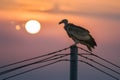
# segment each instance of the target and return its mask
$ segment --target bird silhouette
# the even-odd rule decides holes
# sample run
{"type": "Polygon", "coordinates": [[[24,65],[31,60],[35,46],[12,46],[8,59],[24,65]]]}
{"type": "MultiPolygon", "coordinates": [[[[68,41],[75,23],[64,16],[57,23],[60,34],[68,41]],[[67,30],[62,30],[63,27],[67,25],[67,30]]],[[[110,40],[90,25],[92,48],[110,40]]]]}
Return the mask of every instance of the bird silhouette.
{"type": "Polygon", "coordinates": [[[60,24],[64,23],[64,28],[66,31],[69,37],[72,38],[72,39],[75,43],[75,45],[79,43],[83,44],[84,45],[88,48],[89,51],[92,51],[92,47],[93,49],[96,45],[97,47],[97,45],[94,39],[90,34],[90,32],[86,29],[80,26],[75,25],[71,23],[70,22],[69,24],[67,19],[64,19],[58,23],[60,24]]]}

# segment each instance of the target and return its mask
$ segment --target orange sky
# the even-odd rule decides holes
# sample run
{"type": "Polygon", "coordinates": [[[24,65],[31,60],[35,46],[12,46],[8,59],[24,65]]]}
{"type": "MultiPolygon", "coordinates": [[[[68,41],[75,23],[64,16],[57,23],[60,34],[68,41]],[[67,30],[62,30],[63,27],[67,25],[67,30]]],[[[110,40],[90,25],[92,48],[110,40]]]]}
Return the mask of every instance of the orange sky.
{"type": "MultiPolygon", "coordinates": [[[[15,30],[15,26],[20,26],[22,30],[16,31],[11,32],[17,36],[18,36],[17,33],[19,33],[19,37],[22,37],[26,35],[28,33],[25,33],[24,26],[27,20],[32,19],[34,19],[39,20],[42,26],[41,32],[35,36],[39,37],[40,35],[46,37],[51,38],[51,40],[55,38],[61,37],[70,41],[68,44],[72,44],[73,42],[69,39],[68,38],[63,28],[63,25],[58,25],[58,23],[61,19],[65,18],[69,19],[69,22],[71,22],[75,24],[80,25],[90,30],[91,34],[95,37],[99,45],[99,43],[102,39],[103,41],[104,42],[108,44],[115,41],[115,43],[119,43],[116,41],[119,41],[120,38],[117,37],[120,32],[119,33],[120,26],[119,28],[120,22],[119,24],[120,18],[120,4],[119,6],[120,1],[118,0],[110,0],[112,1],[106,0],[103,1],[99,0],[0,0],[0,21],[3,21],[0,23],[6,22],[6,23],[8,22],[10,26],[6,26],[6,27],[10,27],[11,29],[15,30]],[[111,35],[111,39],[106,38],[111,35]],[[52,35],[52,39],[51,37],[52,35]]],[[[3,25],[2,23],[1,26],[3,25]]],[[[9,30],[8,33],[10,32],[9,30]]]]}
{"type": "Polygon", "coordinates": [[[117,15],[119,15],[120,13],[120,11],[118,10],[120,7],[119,2],[120,4],[120,1],[118,0],[110,0],[112,1],[106,0],[103,1],[99,0],[69,0],[71,1],[67,0],[50,0],[52,1],[46,0],[0,0],[0,17],[4,19],[4,18],[11,19],[19,19],[21,20],[34,18],[42,20],[47,20],[49,18],[54,17],[55,19],[59,19],[55,16],[61,16],[67,14],[65,15],[70,15],[74,16],[77,15],[79,16],[85,14],[91,16],[96,15],[97,13],[98,17],[100,15],[106,15],[108,14],[112,16],[117,15]],[[57,15],[54,15],[55,14],[57,15]]]}
{"type": "MultiPolygon", "coordinates": [[[[0,65],[9,63],[15,61],[33,57],[34,56],[40,55],[60,49],[62,49],[67,46],[69,46],[74,43],[73,42],[67,35],[63,27],[63,25],[58,25],[59,21],[65,18],[66,18],[72,23],[82,26],[90,31],[90,33],[95,39],[98,45],[93,51],[94,52],[95,52],[99,55],[104,57],[109,60],[111,60],[116,63],[119,64],[120,58],[120,36],[119,38],[120,32],[120,0],[0,0],[0,65]],[[34,19],[38,20],[41,24],[41,30],[38,34],[32,35],[26,32],[24,26],[27,20],[29,20],[30,19],[34,19]],[[16,30],[15,26],[20,27],[20,30],[16,30]]],[[[91,75],[98,72],[94,72],[89,74],[86,73],[90,72],[85,69],[83,69],[85,74],[83,75],[88,75],[88,79],[82,78],[82,80],[96,80],[95,76],[91,75]]],[[[26,79],[25,76],[22,80],[34,80],[35,72],[33,75],[30,79],[28,78],[26,79]]],[[[107,76],[99,76],[98,80],[108,79],[110,79],[105,77],[107,76]]],[[[42,79],[45,80],[54,80],[49,77],[47,78],[49,79],[42,79]]],[[[56,77],[62,80],[66,80],[61,77],[56,77]]],[[[59,70],[64,70],[60,67],[64,65],[60,65],[59,70]]],[[[84,46],[81,46],[86,49],[88,49],[84,46]]],[[[40,78],[41,76],[36,75],[36,76],[40,78]]],[[[15,80],[20,80],[17,78],[15,78],[15,80]]],[[[51,68],[52,71],[55,68],[51,68]]],[[[56,72],[56,74],[58,73],[60,72],[56,72]]],[[[62,71],[60,74],[62,75],[62,71]]],[[[57,80],[59,79],[54,79],[57,80]]]]}
{"type": "MultiPolygon", "coordinates": [[[[68,21],[78,25],[85,26],[85,28],[89,29],[92,35],[97,38],[97,41],[103,40],[108,43],[113,42],[118,40],[120,39],[116,36],[119,34],[120,34],[118,30],[120,29],[119,25],[120,25],[119,20],[120,22],[120,4],[119,6],[120,0],[110,0],[112,1],[107,0],[101,1],[103,0],[0,0],[0,20],[3,21],[8,21],[14,30],[16,25],[22,27],[20,31],[16,31],[20,33],[18,34],[25,35],[24,30],[25,32],[24,28],[25,22],[30,19],[35,19],[40,21],[42,26],[41,32],[40,34],[44,36],[44,35],[49,36],[55,35],[55,37],[59,36],[63,37],[63,34],[66,38],[66,34],[62,26],[64,25],[58,25],[58,23],[61,19],[66,18],[70,20],[68,21]],[[113,39],[107,40],[109,39],[105,37],[111,36],[109,35],[113,35],[112,38],[113,39]],[[47,33],[45,32],[46,30],[47,32],[47,33]],[[57,33],[59,34],[54,34],[57,33]]],[[[13,33],[15,33],[14,31],[13,33]]]]}

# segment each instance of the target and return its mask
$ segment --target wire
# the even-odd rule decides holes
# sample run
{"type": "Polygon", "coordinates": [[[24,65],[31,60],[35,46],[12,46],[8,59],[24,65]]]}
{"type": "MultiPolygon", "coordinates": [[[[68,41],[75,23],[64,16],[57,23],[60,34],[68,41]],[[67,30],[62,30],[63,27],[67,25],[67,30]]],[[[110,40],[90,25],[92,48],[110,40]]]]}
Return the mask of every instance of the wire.
{"type": "Polygon", "coordinates": [[[119,76],[120,74],[120,73],[114,70],[113,69],[106,66],[92,59],[87,57],[80,54],[77,54],[80,56],[93,62],[99,65],[112,71],[118,74],[119,76]]]}
{"type": "Polygon", "coordinates": [[[30,72],[34,70],[38,69],[49,66],[50,65],[57,63],[63,60],[58,60],[44,65],[42,65],[42,66],[31,69],[25,71],[11,76],[7,77],[1,80],[6,80],[20,75],[30,72]]]}
{"type": "Polygon", "coordinates": [[[9,64],[1,66],[0,68],[3,68],[11,66],[17,64],[29,61],[43,57],[54,54],[60,52],[61,52],[70,48],[71,47],[68,47],[66,48],[52,52],[44,55],[38,56],[31,58],[23,60],[9,64]]]}
{"type": "MultiPolygon", "coordinates": [[[[62,60],[58,60],[48,64],[38,67],[28,70],[25,71],[11,76],[5,78],[2,80],[5,80],[18,76],[32,71],[38,69],[51,65],[57,63],[61,61],[72,61],[68,59],[60,59],[62,60]]],[[[91,64],[87,62],[82,60],[77,60],[79,61],[86,64],[90,66],[103,73],[117,80],[118,80],[120,79],[102,70],[91,64]]]]}
{"type": "MultiPolygon", "coordinates": [[[[120,80],[120,79],[106,72],[95,66],[87,62],[82,60],[77,60],[79,61],[86,64],[90,66],[103,73],[111,77],[112,78],[117,79],[115,80],[120,80]]],[[[72,61],[67,59],[65,60],[63,61],[72,61]]]]}
{"type": "Polygon", "coordinates": [[[57,59],[64,57],[69,55],[70,54],[57,54],[52,56],[51,56],[47,58],[37,61],[27,64],[17,67],[3,71],[4,72],[0,72],[0,75],[2,75],[6,74],[10,72],[12,72],[25,67],[36,64],[45,62],[57,59]],[[54,58],[52,60],[51,58],[52,58],[54,58]],[[57,58],[55,58],[52,57],[55,57],[57,58]],[[58,55],[62,55],[60,56],[58,55]],[[56,56],[58,56],[58,57],[56,57],[56,56]]]}
{"type": "MultiPolygon", "coordinates": [[[[51,65],[57,63],[61,61],[72,61],[68,59],[62,59],[60,60],[54,61],[54,62],[43,65],[39,67],[38,67],[28,70],[25,71],[11,76],[5,78],[2,80],[5,80],[18,76],[32,71],[38,69],[51,65]]],[[[118,80],[120,79],[102,70],[91,64],[87,62],[82,60],[77,60],[84,63],[90,66],[103,73],[117,80],[118,80]]]]}
{"type": "MultiPolygon", "coordinates": [[[[48,66],[59,62],[62,61],[70,61],[72,60],[64,59],[59,59],[69,55],[71,54],[57,54],[52,56],[51,56],[38,61],[37,61],[27,64],[21,66],[6,70],[0,73],[0,75],[1,75],[14,71],[22,68],[25,67],[36,64],[45,62],[52,61],[58,59],[60,60],[58,60],[47,64],[34,68],[30,69],[14,75],[10,76],[7,77],[2,80],[5,80],[18,76],[34,70],[48,66]],[[57,56],[59,57],[56,57],[57,56]]],[[[13,63],[6,65],[0,67],[1,68],[9,67],[10,66],[21,63],[29,61],[43,57],[51,55],[56,53],[61,52],[70,48],[71,47],[69,47],[53,52],[43,55],[27,59],[13,63]]],[[[85,55],[91,55],[96,57],[114,66],[118,68],[120,68],[120,66],[117,65],[99,56],[94,54],[94,53],[91,52],[80,47],[77,47],[80,49],[88,53],[85,53],[85,55]]],[[[105,74],[117,80],[120,80],[118,78],[108,73],[93,65],[87,62],[82,60],[77,60],[84,63],[92,67],[105,74]]],[[[90,58],[84,56],[84,58],[85,58],[102,66],[120,75],[120,73],[102,64],[90,58]]],[[[81,54],[84,55],[84,53],[81,54]]],[[[82,55],[81,57],[83,57],[82,55]]]]}
{"type": "Polygon", "coordinates": [[[80,49],[86,52],[90,53],[90,55],[94,56],[110,64],[118,68],[120,68],[120,66],[117,65],[101,57],[91,52],[80,47],[77,47],[80,49]]]}
{"type": "Polygon", "coordinates": [[[107,75],[117,80],[118,80],[120,79],[116,77],[102,70],[91,64],[82,60],[77,60],[79,61],[89,65],[90,66],[94,68],[107,75]]]}
{"type": "Polygon", "coordinates": [[[91,64],[82,60],[79,60],[79,61],[89,65],[90,66],[96,69],[97,70],[98,70],[103,73],[117,80],[118,80],[120,79],[116,77],[102,70],[91,64]]]}

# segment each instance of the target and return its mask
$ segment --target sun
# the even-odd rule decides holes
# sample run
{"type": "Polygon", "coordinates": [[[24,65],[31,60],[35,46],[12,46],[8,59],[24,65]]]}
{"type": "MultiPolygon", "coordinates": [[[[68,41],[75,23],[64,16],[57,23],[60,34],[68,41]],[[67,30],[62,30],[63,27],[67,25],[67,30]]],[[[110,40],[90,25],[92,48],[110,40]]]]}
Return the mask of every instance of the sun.
{"type": "Polygon", "coordinates": [[[30,20],[26,22],[25,27],[26,31],[31,34],[35,34],[39,32],[41,28],[40,22],[36,20],[30,20]]]}

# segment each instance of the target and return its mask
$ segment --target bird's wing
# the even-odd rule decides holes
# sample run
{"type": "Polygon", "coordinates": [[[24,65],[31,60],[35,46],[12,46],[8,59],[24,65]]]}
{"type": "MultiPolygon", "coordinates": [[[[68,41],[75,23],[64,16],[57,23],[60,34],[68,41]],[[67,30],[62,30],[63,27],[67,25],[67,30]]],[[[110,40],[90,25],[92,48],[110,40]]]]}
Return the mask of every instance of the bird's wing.
{"type": "Polygon", "coordinates": [[[76,39],[83,40],[89,40],[91,38],[89,34],[89,31],[87,29],[77,26],[73,24],[69,24],[69,26],[68,24],[66,29],[69,36],[70,37],[74,36],[76,39]]]}
{"type": "Polygon", "coordinates": [[[69,26],[72,26],[70,28],[72,29],[75,28],[73,29],[81,32],[85,32],[90,33],[88,30],[80,26],[79,26],[69,23],[69,26]]]}

